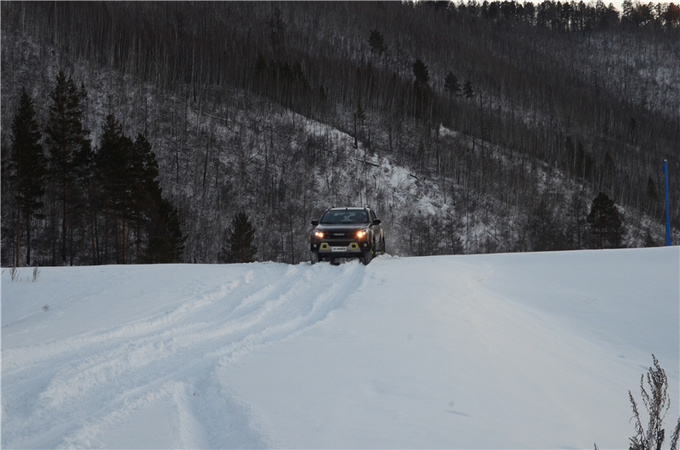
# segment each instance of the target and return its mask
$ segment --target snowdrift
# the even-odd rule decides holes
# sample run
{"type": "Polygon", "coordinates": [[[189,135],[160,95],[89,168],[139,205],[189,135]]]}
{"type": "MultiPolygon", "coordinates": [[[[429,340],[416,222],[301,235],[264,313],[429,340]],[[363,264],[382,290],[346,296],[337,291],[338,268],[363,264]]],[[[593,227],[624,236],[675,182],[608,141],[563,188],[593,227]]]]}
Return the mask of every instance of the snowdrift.
{"type": "MultiPolygon", "coordinates": [[[[35,282],[31,267],[2,273],[2,447],[9,448],[97,447],[118,448],[578,448],[625,448],[634,432],[628,390],[639,399],[640,376],[648,370],[654,353],[668,374],[670,398],[679,399],[680,248],[670,248],[410,258],[379,257],[366,267],[354,260],[336,267],[325,264],[162,265],[41,268],[35,282]]],[[[675,399],[666,420],[669,429],[679,415],[675,399]]]]}

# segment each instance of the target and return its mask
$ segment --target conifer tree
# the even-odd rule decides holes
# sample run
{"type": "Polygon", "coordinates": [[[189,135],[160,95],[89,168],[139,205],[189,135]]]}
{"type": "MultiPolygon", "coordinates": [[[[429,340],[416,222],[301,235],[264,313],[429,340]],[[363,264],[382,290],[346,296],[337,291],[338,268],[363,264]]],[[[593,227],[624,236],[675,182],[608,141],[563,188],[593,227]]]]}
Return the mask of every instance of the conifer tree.
{"type": "MultiPolygon", "coordinates": [[[[67,233],[70,222],[69,208],[71,204],[73,194],[72,189],[74,170],[74,162],[78,153],[89,145],[88,132],[83,126],[82,120],[81,93],[78,92],[72,79],[67,78],[61,70],[57,76],[55,89],[51,95],[52,102],[49,112],[48,124],[45,133],[46,137],[45,141],[49,154],[49,175],[58,188],[62,207],[61,216],[61,261],[65,264],[67,257],[67,233]]],[[[53,236],[54,241],[58,238],[53,236]]]]}
{"type": "Polygon", "coordinates": [[[101,177],[97,175],[96,156],[90,144],[84,146],[77,155],[74,161],[75,168],[74,173],[75,184],[79,192],[79,197],[83,206],[79,213],[81,219],[86,225],[87,231],[84,235],[84,239],[87,239],[91,254],[91,264],[98,264],[101,262],[99,258],[99,242],[97,234],[98,222],[98,213],[102,207],[102,194],[101,177]]]}
{"type": "Polygon", "coordinates": [[[534,206],[528,219],[528,236],[531,243],[531,247],[532,251],[545,251],[560,250],[564,245],[563,238],[558,221],[552,208],[550,201],[546,198],[542,198],[534,206]]]}
{"type": "Polygon", "coordinates": [[[617,248],[621,247],[623,235],[623,227],[618,210],[615,205],[614,201],[601,191],[593,201],[590,212],[587,218],[591,233],[594,245],[598,248],[617,248]]]}
{"type": "Polygon", "coordinates": [[[150,219],[149,208],[160,204],[162,197],[162,191],[158,179],[158,165],[155,154],[152,150],[151,145],[143,134],[138,135],[132,146],[131,161],[131,172],[133,176],[132,197],[132,209],[131,220],[133,220],[135,226],[136,244],[136,255],[138,262],[141,258],[142,240],[142,228],[150,219]]]}
{"type": "Polygon", "coordinates": [[[450,96],[458,97],[460,94],[460,85],[458,80],[454,73],[450,71],[447,75],[445,79],[444,87],[445,91],[449,93],[450,96]]]}
{"type": "Polygon", "coordinates": [[[151,215],[148,247],[146,251],[146,262],[151,263],[174,263],[181,262],[182,260],[186,238],[181,231],[179,214],[176,208],[167,200],[160,198],[158,203],[151,211],[151,215]]]}
{"type": "Polygon", "coordinates": [[[257,252],[257,247],[253,244],[254,236],[256,231],[252,225],[247,215],[243,212],[239,212],[233,217],[231,229],[230,228],[227,241],[228,249],[223,249],[227,262],[238,263],[250,262],[254,261],[254,256],[257,252]]]}
{"type": "Polygon", "coordinates": [[[17,238],[16,266],[21,265],[19,261],[22,219],[25,223],[27,236],[26,245],[26,265],[31,265],[31,219],[37,209],[42,208],[42,200],[45,190],[46,161],[40,141],[41,135],[35,116],[33,101],[26,91],[22,89],[18,110],[12,125],[12,139],[13,159],[16,170],[16,176],[17,188],[16,192],[17,204],[17,238]]]}
{"type": "Polygon", "coordinates": [[[366,118],[366,114],[361,104],[360,98],[357,103],[357,107],[356,111],[354,115],[354,148],[358,148],[358,135],[360,127],[365,125],[366,118]]]}
{"type": "Polygon", "coordinates": [[[474,90],[472,84],[470,80],[467,80],[464,85],[463,90],[463,95],[468,99],[472,99],[474,96],[474,90]]]}
{"type": "Polygon", "coordinates": [[[433,91],[429,84],[430,79],[429,70],[426,64],[421,59],[417,59],[412,68],[415,79],[414,84],[415,103],[414,106],[414,116],[418,118],[429,118],[433,100],[433,91]]]}
{"type": "Polygon", "coordinates": [[[371,48],[372,53],[379,56],[385,53],[386,47],[384,42],[384,38],[382,34],[379,30],[375,29],[370,31],[369,40],[369,44],[371,48]]]}
{"type": "Polygon", "coordinates": [[[415,77],[415,86],[420,87],[429,86],[429,69],[421,59],[417,59],[413,66],[413,73],[415,77]]]}
{"type": "Polygon", "coordinates": [[[114,239],[115,257],[117,263],[126,263],[131,261],[129,250],[133,245],[136,261],[144,260],[149,263],[171,263],[180,261],[183,254],[185,238],[181,231],[178,210],[168,201],[163,199],[162,192],[158,179],[159,174],[157,160],[149,142],[144,135],[138,134],[134,142],[123,133],[122,124],[112,115],[108,115],[102,129],[101,144],[97,155],[98,171],[104,183],[105,213],[106,221],[104,243],[107,252],[111,233],[114,239]]]}
{"type": "Polygon", "coordinates": [[[98,171],[104,184],[105,218],[105,233],[104,244],[105,258],[107,258],[110,238],[109,234],[113,233],[115,254],[117,263],[127,263],[127,229],[130,211],[132,206],[131,189],[133,182],[133,173],[130,162],[132,149],[132,141],[123,133],[122,125],[111,113],[107,117],[102,129],[102,136],[97,158],[98,171]]]}

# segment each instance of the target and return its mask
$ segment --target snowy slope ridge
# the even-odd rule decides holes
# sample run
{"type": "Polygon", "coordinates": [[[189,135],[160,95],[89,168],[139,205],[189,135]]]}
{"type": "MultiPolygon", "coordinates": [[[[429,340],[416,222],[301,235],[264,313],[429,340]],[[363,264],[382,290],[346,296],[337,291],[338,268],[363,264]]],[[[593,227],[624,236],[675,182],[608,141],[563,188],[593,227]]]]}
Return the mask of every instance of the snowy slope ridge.
{"type": "MultiPolygon", "coordinates": [[[[38,281],[32,282],[32,269],[21,269],[15,282],[7,269],[2,273],[2,446],[6,448],[85,447],[130,448],[283,448],[593,448],[624,448],[633,434],[628,389],[639,399],[639,381],[656,355],[669,378],[671,399],[679,398],[679,350],[680,248],[407,258],[379,257],[366,267],[353,260],[339,266],[299,264],[109,266],[41,269],[38,281]]],[[[675,400],[667,417],[667,427],[678,418],[678,404],[675,400]]]]}

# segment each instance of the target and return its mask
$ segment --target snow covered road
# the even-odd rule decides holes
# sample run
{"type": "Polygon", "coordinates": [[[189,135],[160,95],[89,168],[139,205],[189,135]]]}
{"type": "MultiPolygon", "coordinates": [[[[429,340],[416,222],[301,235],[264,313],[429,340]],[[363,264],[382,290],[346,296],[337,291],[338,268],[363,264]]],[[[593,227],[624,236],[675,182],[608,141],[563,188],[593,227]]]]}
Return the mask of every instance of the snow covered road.
{"type": "MultiPolygon", "coordinates": [[[[42,268],[35,283],[30,268],[20,270],[18,280],[12,282],[8,269],[2,273],[2,446],[6,448],[99,447],[116,448],[404,448],[492,448],[625,447],[633,433],[627,390],[638,396],[640,375],[651,365],[654,352],[669,376],[671,399],[679,398],[680,251],[674,247],[657,249],[411,258],[380,257],[366,267],[354,260],[336,267],[325,264],[166,265],[42,268]]],[[[668,421],[678,418],[678,403],[673,402],[668,421]]]]}

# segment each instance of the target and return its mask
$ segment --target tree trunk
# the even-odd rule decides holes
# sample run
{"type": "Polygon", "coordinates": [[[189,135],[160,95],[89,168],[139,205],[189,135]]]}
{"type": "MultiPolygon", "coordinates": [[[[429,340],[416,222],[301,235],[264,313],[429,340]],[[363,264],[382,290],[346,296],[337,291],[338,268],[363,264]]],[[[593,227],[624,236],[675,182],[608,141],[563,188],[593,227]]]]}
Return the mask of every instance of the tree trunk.
{"type": "Polygon", "coordinates": [[[31,224],[30,215],[27,214],[26,222],[27,240],[26,242],[27,246],[27,253],[26,264],[29,268],[31,265],[31,224]]]}
{"type": "Polygon", "coordinates": [[[20,267],[20,250],[21,228],[21,206],[20,202],[17,202],[17,229],[16,248],[15,263],[15,267],[20,267]]]}
{"type": "Polygon", "coordinates": [[[126,215],[124,210],[123,214],[122,223],[122,263],[125,264],[127,263],[127,220],[126,215]]]}
{"type": "Polygon", "coordinates": [[[67,187],[65,174],[63,180],[63,204],[62,229],[62,263],[66,263],[66,250],[67,234],[66,230],[67,226],[67,187]]]}
{"type": "Polygon", "coordinates": [[[94,209],[91,186],[88,185],[89,207],[90,222],[91,244],[92,256],[93,260],[93,264],[98,264],[97,249],[95,217],[95,213],[94,209]]]}

